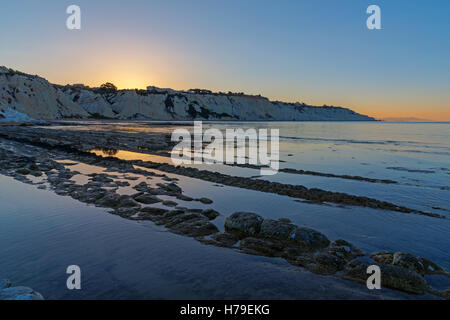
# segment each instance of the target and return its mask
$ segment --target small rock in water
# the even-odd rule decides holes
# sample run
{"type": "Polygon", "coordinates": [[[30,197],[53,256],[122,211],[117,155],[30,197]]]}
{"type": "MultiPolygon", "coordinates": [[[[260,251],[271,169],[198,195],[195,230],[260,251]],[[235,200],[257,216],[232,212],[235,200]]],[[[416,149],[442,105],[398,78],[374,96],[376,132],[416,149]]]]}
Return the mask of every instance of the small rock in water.
{"type": "Polygon", "coordinates": [[[213,220],[221,214],[215,210],[211,209],[205,209],[207,210],[202,210],[202,212],[200,212],[210,220],[213,220]]]}
{"type": "Polygon", "coordinates": [[[179,195],[177,195],[177,199],[184,201],[193,201],[194,199],[188,196],[181,194],[179,195]]]}
{"type": "Polygon", "coordinates": [[[204,204],[211,204],[214,202],[210,199],[206,198],[201,198],[196,200],[204,204]]]}
{"type": "Polygon", "coordinates": [[[146,204],[152,204],[157,203],[162,201],[154,195],[146,194],[142,194],[135,197],[133,198],[138,202],[146,204]]]}
{"type": "Polygon", "coordinates": [[[171,207],[174,207],[178,205],[176,202],[170,200],[166,200],[162,202],[163,205],[171,207]]]}
{"type": "Polygon", "coordinates": [[[182,193],[182,189],[177,185],[175,183],[171,183],[167,185],[166,184],[165,188],[167,191],[172,192],[178,193],[182,193]]]}

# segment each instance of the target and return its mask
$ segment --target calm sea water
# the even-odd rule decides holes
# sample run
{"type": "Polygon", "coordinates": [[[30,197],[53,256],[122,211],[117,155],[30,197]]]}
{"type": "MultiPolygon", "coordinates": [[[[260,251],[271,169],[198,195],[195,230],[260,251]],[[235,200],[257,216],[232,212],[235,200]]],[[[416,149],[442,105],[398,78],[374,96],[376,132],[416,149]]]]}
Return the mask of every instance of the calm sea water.
{"type": "MultiPolygon", "coordinates": [[[[408,297],[403,294],[387,290],[382,293],[370,293],[360,285],[328,277],[321,277],[291,266],[282,260],[244,255],[231,250],[202,245],[191,239],[172,234],[149,222],[141,223],[130,221],[108,214],[106,210],[85,205],[72,199],[0,176],[0,277],[10,278],[16,283],[32,286],[49,298],[119,298],[123,299],[138,298],[166,299],[173,298],[267,298],[373,298],[381,294],[387,297],[408,297]],[[83,273],[83,290],[76,292],[67,290],[65,286],[65,268],[71,264],[79,264],[83,273]]],[[[449,215],[450,205],[450,123],[379,123],[359,122],[253,123],[211,123],[203,125],[223,128],[234,127],[280,128],[280,149],[281,167],[395,180],[399,184],[391,185],[340,179],[281,173],[264,179],[368,196],[423,210],[449,215]]],[[[205,196],[215,201],[211,207],[223,213],[216,222],[221,229],[226,216],[236,211],[252,211],[271,218],[289,217],[296,224],[312,227],[326,234],[331,240],[344,238],[369,253],[380,250],[405,251],[431,259],[450,270],[450,221],[418,215],[355,207],[346,208],[296,202],[291,198],[248,190],[219,186],[200,180],[176,176],[186,194],[193,197],[205,196]]],[[[170,132],[176,127],[168,125],[155,127],[154,123],[141,122],[108,124],[88,123],[81,126],[63,126],[68,130],[109,130],[149,132],[170,132]]],[[[215,165],[210,170],[245,176],[258,175],[258,170],[215,165]]],[[[127,158],[146,158],[141,154],[119,152],[116,156],[127,158]]],[[[438,279],[434,281],[444,288],[450,287],[449,280],[438,279]]]]}

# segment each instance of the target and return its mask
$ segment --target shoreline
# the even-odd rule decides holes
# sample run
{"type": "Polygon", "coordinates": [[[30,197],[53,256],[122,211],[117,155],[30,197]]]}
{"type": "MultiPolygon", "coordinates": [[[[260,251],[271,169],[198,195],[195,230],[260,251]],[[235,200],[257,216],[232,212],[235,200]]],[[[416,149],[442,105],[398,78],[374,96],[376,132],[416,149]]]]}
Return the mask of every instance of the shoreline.
{"type": "Polygon", "coordinates": [[[303,186],[286,184],[264,180],[241,177],[237,177],[195,168],[156,163],[151,161],[133,160],[122,160],[111,157],[104,157],[93,154],[88,151],[93,149],[113,150],[121,149],[134,152],[141,152],[146,151],[151,155],[166,155],[169,148],[174,145],[169,135],[159,133],[155,134],[141,133],[128,133],[104,131],[89,132],[85,131],[68,131],[35,127],[8,127],[0,131],[0,137],[6,139],[37,146],[50,150],[56,149],[82,157],[97,159],[124,161],[134,165],[155,169],[212,182],[220,183],[231,186],[284,195],[317,203],[325,203],[329,202],[339,204],[389,210],[405,213],[414,213],[436,218],[447,219],[444,215],[414,209],[375,199],[338,192],[334,192],[313,188],[309,189],[303,186]]]}
{"type": "MultiPolygon", "coordinates": [[[[179,174],[172,165],[151,163],[139,161],[125,161],[110,157],[106,158],[76,149],[69,143],[53,141],[48,137],[37,135],[39,142],[27,139],[26,135],[18,138],[17,131],[12,131],[16,134],[8,139],[35,146],[26,150],[29,156],[15,154],[11,151],[1,149],[3,174],[11,175],[20,181],[31,183],[27,176],[44,177],[58,195],[67,195],[79,201],[113,209],[112,213],[131,220],[150,220],[158,225],[162,225],[172,232],[190,237],[209,245],[229,248],[256,255],[285,258],[289,263],[319,274],[335,275],[359,282],[365,274],[363,268],[365,262],[354,259],[363,253],[344,240],[337,240],[332,243],[318,231],[310,229],[302,229],[298,232],[300,239],[323,239],[316,243],[289,240],[291,233],[300,228],[283,219],[276,221],[253,215],[249,217],[238,215],[235,220],[225,220],[225,232],[221,232],[213,222],[221,214],[215,210],[203,209],[191,209],[179,207],[175,201],[162,201],[159,196],[169,196],[182,201],[197,201],[206,205],[213,202],[206,198],[193,199],[183,194],[183,190],[177,186],[176,181],[163,174],[154,173],[153,169],[179,174]],[[132,187],[137,193],[130,195],[118,195],[114,190],[104,189],[108,187],[116,188],[120,186],[113,172],[120,172],[124,174],[138,174],[151,179],[160,178],[166,181],[153,186],[141,183],[132,187]],[[90,181],[85,185],[79,185],[70,179],[80,173],[70,170],[71,165],[55,162],[59,159],[73,161],[101,166],[108,170],[104,173],[88,175],[90,181]],[[242,229],[239,220],[256,220],[255,230],[242,229]],[[267,220],[272,232],[260,234],[261,224],[267,220]],[[170,208],[164,209],[151,205],[162,203],[170,208]],[[287,238],[276,236],[281,232],[287,232],[287,238]]],[[[396,252],[382,254],[380,252],[367,255],[367,259],[378,259],[386,263],[386,254],[392,255],[391,263],[384,264],[385,272],[393,277],[394,288],[409,292],[422,293],[428,292],[445,298],[447,293],[429,289],[420,276],[419,270],[411,271],[410,265],[392,265],[395,255],[416,261],[424,258],[410,256],[406,253],[396,252]],[[416,283],[412,288],[406,283],[416,283]]],[[[154,141],[159,148],[167,137],[159,134],[154,141]]],[[[427,259],[426,264],[434,266],[433,274],[442,269],[427,259]]],[[[198,178],[203,175],[202,171],[190,169],[199,174],[191,177],[198,178]]],[[[246,188],[241,180],[233,187],[246,188]]],[[[130,186],[132,180],[122,182],[122,186],[130,186]]],[[[127,139],[122,140],[114,143],[126,143],[127,139]]],[[[287,186],[278,184],[282,191],[287,186]]],[[[203,180],[217,182],[209,179],[205,175],[203,180]]],[[[223,176],[220,176],[220,183],[224,184],[223,176]]],[[[183,168],[185,177],[187,168],[183,168]]],[[[256,191],[265,191],[263,187],[256,191]]],[[[36,132],[32,130],[34,138],[36,132]]],[[[425,268],[424,273],[430,271],[425,268]]],[[[76,133],[79,140],[80,135],[76,133]]]]}

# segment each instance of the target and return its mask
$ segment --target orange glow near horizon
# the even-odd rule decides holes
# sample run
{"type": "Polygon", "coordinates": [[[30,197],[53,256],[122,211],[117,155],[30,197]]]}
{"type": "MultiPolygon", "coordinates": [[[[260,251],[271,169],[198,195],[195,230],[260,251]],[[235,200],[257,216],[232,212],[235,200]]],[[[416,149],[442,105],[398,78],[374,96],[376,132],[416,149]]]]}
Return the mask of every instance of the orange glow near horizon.
{"type": "Polygon", "coordinates": [[[281,87],[273,88],[267,83],[262,83],[260,90],[258,83],[247,89],[241,87],[240,83],[231,83],[219,77],[208,85],[203,81],[186,74],[188,70],[174,67],[166,68],[164,62],[160,59],[155,59],[157,63],[140,64],[140,59],[133,59],[129,56],[117,55],[99,61],[94,57],[86,61],[82,61],[78,68],[74,65],[64,70],[59,70],[42,64],[34,70],[13,66],[19,70],[42,76],[52,83],[64,85],[80,83],[93,87],[97,87],[106,82],[114,83],[119,89],[145,89],[150,86],[180,90],[186,90],[192,88],[201,88],[224,92],[233,91],[243,91],[249,94],[260,94],[267,97],[271,100],[290,102],[300,101],[308,104],[320,106],[325,104],[345,107],[377,119],[392,118],[413,118],[436,121],[450,121],[450,100],[443,97],[424,95],[419,98],[405,94],[405,97],[386,94],[381,97],[371,97],[361,93],[354,95],[345,95],[345,89],[339,90],[332,88],[320,90],[306,88],[301,92],[292,88],[288,84],[279,91],[281,87]],[[122,59],[130,62],[126,64],[120,63],[122,59]]]}
{"type": "Polygon", "coordinates": [[[332,0],[325,6],[319,3],[290,0],[281,6],[275,2],[259,2],[257,6],[251,1],[132,1],[124,5],[117,1],[82,1],[82,26],[80,30],[68,30],[65,23],[65,7],[57,1],[39,2],[27,0],[28,6],[20,1],[4,1],[1,22],[5,31],[0,59],[2,65],[27,73],[39,75],[56,84],[84,84],[95,88],[106,82],[114,83],[119,89],[144,89],[148,86],[181,90],[200,88],[225,92],[243,92],[253,95],[259,94],[272,100],[298,102],[320,106],[325,104],[346,107],[356,112],[378,118],[395,117],[450,121],[450,67],[448,34],[450,23],[447,3],[440,9],[426,3],[413,5],[406,15],[403,5],[391,0],[385,9],[397,19],[390,19],[389,28],[375,31],[366,30],[363,22],[365,13],[358,4],[349,3],[336,5],[332,0]],[[424,18],[423,27],[411,37],[411,30],[405,27],[414,19],[418,21],[424,18]],[[343,17],[335,12],[343,10],[343,17]]]}

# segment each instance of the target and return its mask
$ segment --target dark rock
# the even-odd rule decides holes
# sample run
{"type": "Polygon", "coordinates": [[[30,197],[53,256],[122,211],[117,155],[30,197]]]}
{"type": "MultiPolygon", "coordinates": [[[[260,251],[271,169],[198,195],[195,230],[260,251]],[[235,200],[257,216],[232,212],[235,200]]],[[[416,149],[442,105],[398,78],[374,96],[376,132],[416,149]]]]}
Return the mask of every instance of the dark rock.
{"type": "Polygon", "coordinates": [[[316,264],[316,268],[314,268],[313,272],[321,274],[326,274],[328,275],[336,273],[338,271],[343,269],[346,263],[346,261],[342,258],[337,257],[337,256],[322,252],[323,253],[319,253],[314,256],[314,261],[316,264]]]}
{"type": "Polygon", "coordinates": [[[120,195],[119,195],[115,193],[109,193],[95,202],[96,204],[97,205],[105,207],[113,207],[111,208],[117,207],[120,203],[120,195]]]}
{"type": "Polygon", "coordinates": [[[114,180],[108,177],[107,175],[103,174],[96,174],[90,179],[95,182],[110,183],[114,181],[114,180]]]}
{"type": "Polygon", "coordinates": [[[364,254],[364,252],[354,246],[345,240],[340,239],[332,242],[330,246],[327,250],[328,253],[341,259],[347,260],[352,260],[357,257],[365,255],[364,254]]]}
{"type": "MultiPolygon", "coordinates": [[[[381,271],[381,286],[385,288],[389,288],[415,294],[425,294],[429,289],[428,285],[421,275],[414,271],[397,266],[380,264],[379,266],[381,271]]],[[[346,278],[351,280],[365,283],[368,277],[367,270],[371,263],[367,261],[357,260],[353,260],[347,264],[344,269],[344,273],[346,278]]]]}
{"type": "Polygon", "coordinates": [[[177,195],[177,197],[176,195],[177,199],[184,201],[193,201],[194,199],[188,196],[181,194],[177,195]]]}
{"type": "Polygon", "coordinates": [[[16,170],[16,172],[17,174],[26,175],[30,174],[30,170],[29,170],[25,168],[23,168],[16,170]]]}
{"type": "Polygon", "coordinates": [[[418,257],[417,259],[422,266],[424,273],[425,274],[444,274],[449,275],[443,268],[431,261],[427,259],[422,257],[418,257]]]}
{"type": "Polygon", "coordinates": [[[119,202],[120,200],[119,205],[121,207],[141,207],[141,205],[130,196],[126,195],[122,195],[121,197],[120,195],[119,202]]]}
{"type": "Polygon", "coordinates": [[[211,209],[201,210],[201,214],[208,218],[209,220],[213,220],[221,214],[215,210],[211,209]]]}
{"type": "Polygon", "coordinates": [[[264,237],[273,238],[284,240],[288,240],[290,238],[290,234],[298,227],[286,222],[278,221],[270,219],[264,219],[261,225],[259,234],[264,237]]]}
{"type": "Polygon", "coordinates": [[[263,239],[250,237],[243,239],[240,243],[240,248],[245,252],[255,254],[259,253],[263,255],[273,257],[277,256],[281,256],[283,251],[283,247],[279,243],[267,239],[263,239]]]}
{"type": "Polygon", "coordinates": [[[207,218],[197,213],[184,213],[184,212],[180,214],[176,214],[170,217],[166,225],[166,227],[170,228],[175,226],[178,224],[183,223],[189,220],[200,220],[207,221],[207,218]]]}
{"type": "Polygon", "coordinates": [[[201,198],[196,200],[198,200],[198,201],[204,204],[212,204],[213,202],[213,201],[207,198],[201,198]]]}
{"type": "Polygon", "coordinates": [[[182,189],[177,185],[175,183],[171,183],[166,185],[165,184],[165,189],[170,192],[178,193],[182,193],[182,189]]]}
{"type": "Polygon", "coordinates": [[[162,202],[163,205],[171,207],[174,207],[178,205],[176,202],[170,200],[166,200],[162,202]]]}
{"type": "Polygon", "coordinates": [[[30,175],[34,176],[35,177],[41,177],[43,175],[41,171],[30,171],[30,175]]]}
{"type": "Polygon", "coordinates": [[[392,266],[393,265],[394,265],[408,269],[416,272],[420,274],[424,274],[425,271],[423,266],[418,259],[411,254],[403,252],[396,252],[393,256],[392,266]]]}
{"type": "Polygon", "coordinates": [[[225,233],[220,232],[219,233],[215,233],[211,238],[216,241],[219,245],[226,247],[231,247],[233,246],[239,241],[237,237],[229,233],[223,232],[225,233]]]}
{"type": "Polygon", "coordinates": [[[140,216],[145,216],[145,214],[157,216],[161,216],[169,212],[169,210],[163,209],[161,208],[145,207],[141,209],[141,213],[140,216]]]}
{"type": "Polygon", "coordinates": [[[242,235],[255,235],[259,233],[263,219],[262,217],[254,213],[244,212],[237,212],[226,218],[225,223],[225,228],[230,231],[238,232],[242,235]]]}
{"type": "Polygon", "coordinates": [[[380,263],[385,264],[390,264],[398,266],[415,271],[421,275],[430,274],[438,274],[449,275],[443,268],[431,261],[425,258],[421,257],[416,257],[409,253],[401,252],[392,253],[390,252],[384,251],[382,252],[374,253],[370,255],[372,259],[380,263]]]}
{"type": "Polygon", "coordinates": [[[146,192],[149,188],[146,182],[142,182],[138,184],[133,187],[133,189],[134,189],[141,192],[146,192]]]}
{"type": "Polygon", "coordinates": [[[134,196],[133,198],[138,202],[146,204],[152,204],[157,203],[162,201],[154,195],[146,194],[142,194],[138,196],[134,196]]]}
{"type": "Polygon", "coordinates": [[[129,218],[136,214],[138,211],[139,213],[139,208],[127,207],[120,207],[122,208],[118,208],[111,212],[113,214],[118,215],[125,218],[129,218]]]}
{"type": "Polygon", "coordinates": [[[201,215],[193,213],[184,214],[173,216],[165,226],[173,231],[173,232],[193,237],[196,237],[210,235],[218,232],[219,231],[216,226],[209,222],[207,218],[201,215]]]}
{"type": "Polygon", "coordinates": [[[298,244],[306,250],[318,249],[327,247],[330,243],[327,237],[321,233],[315,230],[309,228],[303,227],[297,227],[290,235],[290,239],[298,244]]]}
{"type": "Polygon", "coordinates": [[[384,264],[392,264],[393,260],[393,255],[395,255],[391,252],[386,251],[382,251],[380,252],[372,253],[370,256],[372,259],[379,263],[384,264]]]}

